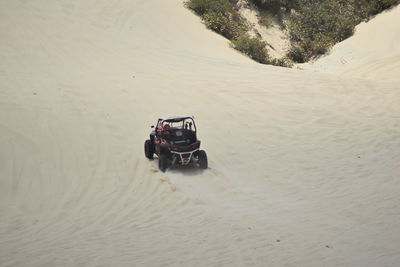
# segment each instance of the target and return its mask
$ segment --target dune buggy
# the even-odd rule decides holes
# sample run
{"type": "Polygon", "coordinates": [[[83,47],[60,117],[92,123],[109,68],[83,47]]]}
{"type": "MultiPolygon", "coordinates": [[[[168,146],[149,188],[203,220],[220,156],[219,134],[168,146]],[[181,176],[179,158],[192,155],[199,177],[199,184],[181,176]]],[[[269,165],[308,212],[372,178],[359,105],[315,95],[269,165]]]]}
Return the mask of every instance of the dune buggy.
{"type": "Polygon", "coordinates": [[[195,123],[192,117],[184,116],[176,116],[178,117],[159,118],[155,127],[151,126],[154,130],[150,134],[150,139],[145,141],[144,148],[145,156],[149,159],[153,159],[155,153],[158,157],[159,161],[158,162],[159,169],[164,172],[171,166],[176,164],[185,166],[186,165],[192,164],[196,165],[202,169],[206,169],[208,166],[208,162],[206,153],[204,150],[200,150],[200,140],[197,139],[197,131],[195,123]]]}

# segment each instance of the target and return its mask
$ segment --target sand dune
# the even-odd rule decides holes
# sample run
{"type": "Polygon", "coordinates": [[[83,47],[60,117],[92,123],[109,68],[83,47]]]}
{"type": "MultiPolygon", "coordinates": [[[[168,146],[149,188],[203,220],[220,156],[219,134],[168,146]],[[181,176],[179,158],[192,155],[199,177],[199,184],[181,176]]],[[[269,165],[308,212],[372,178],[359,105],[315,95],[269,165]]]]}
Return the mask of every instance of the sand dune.
{"type": "Polygon", "coordinates": [[[228,47],[226,40],[204,28],[197,17],[183,7],[180,0],[148,1],[65,0],[53,1],[0,1],[0,266],[398,266],[400,262],[400,181],[400,84],[272,67],[254,63],[228,47]],[[210,168],[204,172],[190,169],[173,169],[163,174],[157,171],[157,160],[147,161],[143,154],[143,143],[157,117],[179,114],[195,115],[204,149],[208,152],[210,168]]]}

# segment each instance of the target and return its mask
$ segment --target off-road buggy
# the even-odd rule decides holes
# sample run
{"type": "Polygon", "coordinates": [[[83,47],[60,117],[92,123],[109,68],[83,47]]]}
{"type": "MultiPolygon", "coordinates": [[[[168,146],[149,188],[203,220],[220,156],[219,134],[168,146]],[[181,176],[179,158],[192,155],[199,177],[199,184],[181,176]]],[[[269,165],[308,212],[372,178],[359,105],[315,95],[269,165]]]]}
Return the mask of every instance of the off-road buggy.
{"type": "Polygon", "coordinates": [[[162,118],[158,119],[156,126],[150,126],[155,129],[150,134],[150,139],[145,141],[144,146],[145,156],[149,159],[153,159],[155,153],[158,157],[159,161],[158,162],[159,168],[163,173],[171,166],[176,164],[181,165],[187,165],[192,164],[197,165],[202,169],[206,169],[208,166],[208,162],[206,153],[204,150],[200,150],[200,140],[197,139],[197,132],[195,123],[192,117],[178,116],[179,117],[162,118]]]}

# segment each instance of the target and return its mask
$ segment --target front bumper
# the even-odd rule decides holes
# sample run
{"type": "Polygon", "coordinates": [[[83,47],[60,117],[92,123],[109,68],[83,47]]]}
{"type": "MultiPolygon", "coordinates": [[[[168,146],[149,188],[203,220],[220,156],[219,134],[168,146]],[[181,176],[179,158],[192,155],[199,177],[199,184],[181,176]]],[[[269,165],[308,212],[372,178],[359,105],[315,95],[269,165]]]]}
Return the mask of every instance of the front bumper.
{"type": "Polygon", "coordinates": [[[187,165],[193,160],[194,156],[194,154],[200,149],[196,149],[191,151],[181,152],[171,151],[172,157],[172,165],[179,163],[182,165],[187,165]]]}

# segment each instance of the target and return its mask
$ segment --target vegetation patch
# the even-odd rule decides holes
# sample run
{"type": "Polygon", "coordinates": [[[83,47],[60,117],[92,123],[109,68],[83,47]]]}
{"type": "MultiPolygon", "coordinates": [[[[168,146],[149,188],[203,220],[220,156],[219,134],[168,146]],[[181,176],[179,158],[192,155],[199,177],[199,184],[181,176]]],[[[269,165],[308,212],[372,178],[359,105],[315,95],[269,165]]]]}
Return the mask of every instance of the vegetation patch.
{"type": "Polygon", "coordinates": [[[292,61],[300,63],[306,62],[313,58],[325,53],[335,44],[349,37],[353,34],[356,25],[362,21],[366,20],[388,8],[400,3],[400,0],[249,0],[253,3],[261,10],[267,10],[274,13],[279,17],[285,14],[288,18],[287,26],[291,43],[291,47],[287,55],[292,61]]]}
{"type": "MultiPolygon", "coordinates": [[[[287,22],[280,19],[282,26],[287,28],[291,45],[286,58],[281,60],[271,59],[266,48],[267,44],[258,37],[252,37],[247,33],[251,26],[239,13],[237,8],[238,0],[188,0],[185,5],[199,15],[207,27],[231,40],[231,46],[259,63],[283,66],[291,66],[292,62],[303,63],[327,52],[335,44],[349,37],[353,34],[356,25],[389,8],[400,3],[400,0],[246,0],[256,6],[260,14],[272,14],[278,18],[287,17],[287,22]]],[[[272,23],[266,16],[260,16],[259,23],[267,27],[272,23]]]]}
{"type": "Polygon", "coordinates": [[[210,29],[218,33],[231,40],[231,47],[232,47],[256,61],[263,64],[270,64],[282,66],[288,66],[287,62],[283,60],[279,60],[271,59],[266,48],[267,44],[258,37],[250,37],[247,33],[250,27],[249,23],[241,16],[237,10],[237,4],[238,0],[190,0],[186,2],[186,6],[200,16],[204,24],[210,29]]]}
{"type": "Polygon", "coordinates": [[[291,17],[288,27],[290,40],[291,40],[292,46],[288,54],[290,58],[296,62],[305,62],[316,56],[326,53],[331,46],[351,36],[353,33],[355,25],[360,21],[354,13],[354,9],[350,1],[346,0],[332,0],[328,1],[322,0],[301,0],[302,3],[296,11],[291,17]]]}
{"type": "Polygon", "coordinates": [[[276,14],[282,12],[289,12],[293,9],[297,9],[298,3],[299,5],[298,0],[248,0],[254,4],[259,8],[263,10],[268,10],[276,14]]]}
{"type": "Polygon", "coordinates": [[[244,18],[240,16],[240,15],[235,8],[236,6],[237,0],[190,0],[186,2],[186,6],[191,9],[201,17],[205,25],[210,29],[218,33],[231,40],[237,38],[241,34],[247,31],[249,26],[244,18]]]}
{"type": "Polygon", "coordinates": [[[231,41],[231,46],[256,61],[265,64],[270,64],[271,61],[266,48],[266,43],[263,41],[258,37],[251,37],[247,34],[246,33],[241,35],[236,39],[231,41]]]}

